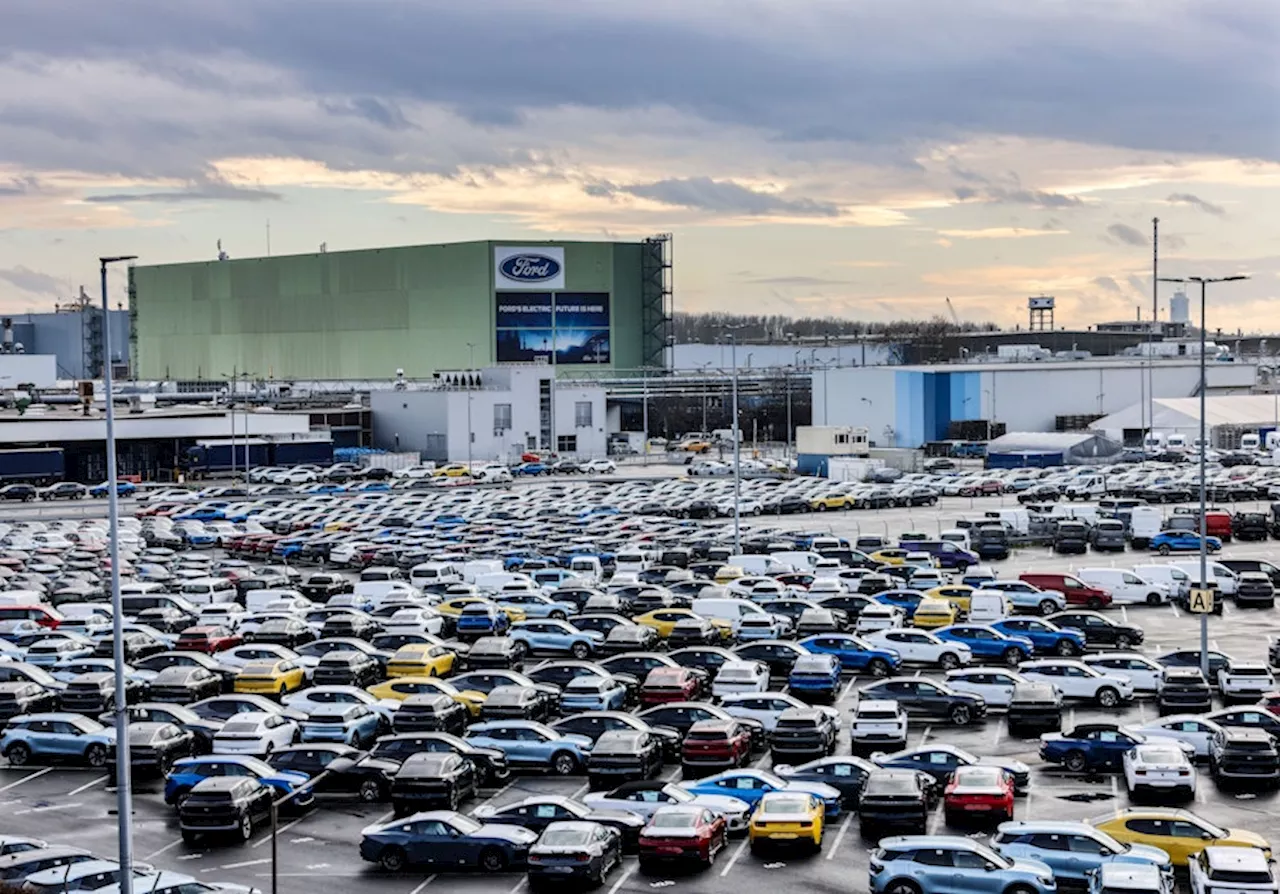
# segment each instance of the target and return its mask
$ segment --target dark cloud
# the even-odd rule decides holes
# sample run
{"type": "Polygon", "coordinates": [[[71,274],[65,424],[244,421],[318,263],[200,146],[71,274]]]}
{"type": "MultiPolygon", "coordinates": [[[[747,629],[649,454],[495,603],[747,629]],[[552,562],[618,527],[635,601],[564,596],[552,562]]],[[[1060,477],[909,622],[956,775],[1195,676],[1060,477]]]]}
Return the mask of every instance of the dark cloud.
{"type": "Polygon", "coordinates": [[[11,178],[7,181],[0,182],[0,198],[32,195],[41,191],[40,183],[37,177],[28,175],[11,178]]]}
{"type": "Polygon", "coordinates": [[[1170,233],[1161,233],[1159,237],[1161,246],[1162,247],[1174,250],[1181,250],[1185,248],[1187,244],[1186,239],[1178,234],[1170,233]]]}
{"type": "Polygon", "coordinates": [[[787,215],[829,217],[837,216],[840,210],[837,205],[805,198],[787,199],[771,194],[760,192],[730,181],[718,181],[705,177],[670,179],[646,184],[616,186],[616,191],[671,205],[719,213],[740,214],[748,216],[787,215]]]}
{"type": "Polygon", "coordinates": [[[1094,285],[1111,292],[1120,292],[1121,290],[1119,285],[1112,277],[1106,276],[1100,276],[1093,280],[1094,285]]]}
{"type": "Polygon", "coordinates": [[[282,201],[283,197],[280,193],[267,190],[243,188],[224,183],[206,183],[175,191],[166,191],[102,194],[87,196],[83,200],[90,203],[111,204],[147,203],[166,204],[180,204],[215,201],[220,202],[245,202],[249,203],[282,201]]]}
{"type": "Polygon", "coordinates": [[[1132,246],[1147,246],[1149,242],[1148,238],[1144,233],[1129,225],[1117,223],[1108,226],[1106,232],[1113,241],[1132,246]]]}
{"type": "Polygon", "coordinates": [[[1174,204],[1184,204],[1193,206],[1207,213],[1217,216],[1224,216],[1226,212],[1224,207],[1207,201],[1193,194],[1187,193],[1175,193],[1168,196],[1167,201],[1174,204]]]}
{"type": "Polygon", "coordinates": [[[57,277],[19,265],[12,268],[0,268],[0,281],[6,282],[22,291],[40,295],[57,295],[66,291],[68,287],[67,282],[57,277]]]}
{"type": "Polygon", "coordinates": [[[320,105],[328,114],[340,117],[357,117],[391,131],[404,131],[413,127],[396,103],[385,102],[371,97],[358,97],[353,99],[343,100],[323,100],[320,105]]]}
{"type": "Polygon", "coordinates": [[[991,187],[986,190],[986,194],[992,201],[1000,203],[1021,204],[1044,208],[1064,208],[1077,206],[1083,204],[1082,200],[1078,197],[1045,191],[1028,189],[1005,189],[998,187],[991,187]]]}

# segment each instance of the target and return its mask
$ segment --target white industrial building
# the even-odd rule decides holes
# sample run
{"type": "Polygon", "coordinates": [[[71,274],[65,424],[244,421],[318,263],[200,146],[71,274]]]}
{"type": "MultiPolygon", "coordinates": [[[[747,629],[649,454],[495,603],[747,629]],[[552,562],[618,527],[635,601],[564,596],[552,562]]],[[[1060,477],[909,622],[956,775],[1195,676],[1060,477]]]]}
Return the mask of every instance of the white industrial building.
{"type": "Polygon", "coordinates": [[[29,387],[40,389],[53,388],[57,383],[57,357],[52,354],[36,354],[0,353],[0,390],[9,391],[29,387]]]}
{"type": "MultiPolygon", "coordinates": [[[[877,342],[826,345],[780,344],[739,344],[736,349],[736,360],[739,370],[743,372],[770,369],[778,373],[788,367],[799,370],[820,369],[826,367],[885,365],[894,362],[893,345],[877,342]]],[[[734,351],[729,344],[681,343],[672,347],[672,362],[674,370],[728,370],[732,368],[734,351]]]]}
{"type": "MultiPolygon", "coordinates": [[[[819,369],[812,374],[814,425],[866,427],[874,447],[912,447],[947,438],[951,423],[959,421],[986,421],[1012,432],[1054,431],[1060,416],[1101,416],[1122,411],[1147,398],[1149,377],[1155,398],[1188,398],[1197,393],[1200,373],[1198,357],[1145,360],[1129,358],[1095,358],[1083,360],[1046,360],[1035,362],[962,363],[947,365],[819,369]]],[[[1246,393],[1255,385],[1257,366],[1238,362],[1213,362],[1207,368],[1208,391],[1212,394],[1246,393]]]]}
{"type": "Polygon", "coordinates": [[[618,426],[608,424],[604,387],[581,382],[559,383],[552,389],[553,368],[534,363],[525,367],[512,365],[458,373],[442,372],[437,385],[421,387],[409,385],[402,390],[375,391],[370,394],[374,445],[385,449],[419,451],[425,459],[440,461],[517,461],[524,451],[550,452],[579,458],[604,457],[607,452],[607,431],[618,426]],[[550,422],[552,406],[556,422],[553,434],[550,422]]]}
{"type": "MultiPolygon", "coordinates": [[[[1218,448],[1233,448],[1239,446],[1241,435],[1249,432],[1262,434],[1280,428],[1280,394],[1258,394],[1219,396],[1209,394],[1206,398],[1205,420],[1211,446],[1218,448]]],[[[1200,418],[1200,402],[1198,397],[1158,398],[1153,403],[1153,423],[1148,426],[1151,432],[1165,435],[1181,434],[1189,445],[1199,436],[1200,418]]],[[[1091,424],[1090,428],[1114,439],[1133,441],[1140,437],[1139,433],[1146,408],[1142,404],[1134,403],[1091,424]]]]}

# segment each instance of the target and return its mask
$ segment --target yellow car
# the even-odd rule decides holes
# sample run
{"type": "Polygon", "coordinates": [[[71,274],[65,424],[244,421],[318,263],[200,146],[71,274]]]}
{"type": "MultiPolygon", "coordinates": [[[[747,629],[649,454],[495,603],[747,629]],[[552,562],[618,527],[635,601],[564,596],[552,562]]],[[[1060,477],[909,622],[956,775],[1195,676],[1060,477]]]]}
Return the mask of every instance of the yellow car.
{"type": "Polygon", "coordinates": [[[1220,827],[1187,811],[1163,809],[1130,809],[1113,816],[1109,815],[1092,822],[1095,827],[1123,843],[1151,845],[1165,851],[1175,867],[1187,867],[1189,859],[1208,847],[1255,847],[1263,850],[1268,860],[1272,857],[1270,846],[1264,837],[1252,831],[1220,827]]]}
{"type": "Polygon", "coordinates": [[[870,554],[869,558],[881,565],[892,565],[896,566],[905,564],[908,551],[904,549],[896,548],[884,548],[870,554]]]}
{"type": "Polygon", "coordinates": [[[810,508],[821,512],[834,509],[849,510],[855,508],[855,498],[848,494],[830,494],[810,501],[810,508]]]}
{"type": "MultiPolygon", "coordinates": [[[[636,623],[655,629],[661,638],[666,639],[679,621],[692,618],[699,619],[703,617],[689,609],[677,608],[669,608],[656,610],[637,616],[633,619],[636,623]]],[[[709,622],[719,630],[722,639],[728,639],[732,637],[733,633],[732,623],[721,619],[711,618],[709,622]]]]}
{"type": "Polygon", "coordinates": [[[467,708],[473,718],[478,718],[487,695],[473,690],[460,691],[449,683],[438,678],[418,676],[392,678],[366,688],[369,693],[379,699],[391,699],[403,701],[414,695],[435,693],[446,695],[467,708]]]}
{"type": "Polygon", "coordinates": [[[918,628],[931,629],[944,627],[955,623],[958,613],[956,607],[946,600],[926,598],[920,601],[913,616],[913,625],[918,628]]]}
{"type": "Polygon", "coordinates": [[[944,585],[926,591],[925,596],[931,599],[945,600],[955,607],[961,615],[967,616],[970,609],[970,598],[975,589],[967,585],[944,585]]]}
{"type": "Polygon", "coordinates": [[[725,565],[717,569],[714,579],[715,584],[723,585],[745,576],[745,572],[740,566],[732,565],[725,565]]]}
{"type": "Polygon", "coordinates": [[[234,692],[244,694],[257,694],[277,697],[302,688],[305,682],[305,671],[295,660],[264,660],[248,662],[236,676],[234,682],[234,692]]]}
{"type": "MultiPolygon", "coordinates": [[[[472,596],[458,597],[441,603],[435,607],[440,614],[456,621],[466,606],[477,603],[489,603],[493,601],[480,597],[472,596]]],[[[512,623],[516,623],[526,620],[526,615],[523,609],[515,606],[496,606],[504,612],[512,623]]]]}
{"type": "Polygon", "coordinates": [[[777,791],[764,794],[752,815],[749,827],[749,838],[752,851],[758,853],[770,844],[802,844],[816,851],[822,847],[824,828],[824,804],[817,796],[802,792],[777,791]]]}
{"type": "Polygon", "coordinates": [[[439,467],[432,472],[432,477],[461,477],[469,474],[469,469],[466,464],[458,463],[451,463],[443,466],[439,467]]]}
{"type": "Polygon", "coordinates": [[[400,647],[392,656],[388,662],[386,672],[389,677],[432,676],[444,676],[454,669],[457,654],[446,646],[430,643],[411,643],[400,647]]]}
{"type": "Polygon", "coordinates": [[[711,450],[712,445],[705,441],[693,440],[680,443],[675,449],[692,453],[703,454],[711,450]]]}

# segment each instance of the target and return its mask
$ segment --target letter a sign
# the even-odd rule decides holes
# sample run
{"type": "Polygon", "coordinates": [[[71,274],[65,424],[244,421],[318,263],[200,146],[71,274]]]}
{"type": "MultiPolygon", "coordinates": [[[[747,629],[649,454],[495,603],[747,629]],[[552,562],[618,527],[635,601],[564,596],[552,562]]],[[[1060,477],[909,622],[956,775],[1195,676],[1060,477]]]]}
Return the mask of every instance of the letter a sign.
{"type": "Polygon", "coordinates": [[[1214,591],[1211,589],[1191,589],[1189,596],[1189,611],[1193,613],[1212,613],[1214,609],[1214,591]]]}

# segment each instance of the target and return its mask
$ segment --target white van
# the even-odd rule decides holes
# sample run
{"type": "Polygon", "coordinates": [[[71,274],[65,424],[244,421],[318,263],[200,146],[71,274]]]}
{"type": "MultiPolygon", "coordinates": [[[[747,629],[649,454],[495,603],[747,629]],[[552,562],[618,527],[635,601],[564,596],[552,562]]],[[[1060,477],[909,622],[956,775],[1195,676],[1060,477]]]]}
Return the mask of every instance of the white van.
{"type": "Polygon", "coordinates": [[[980,590],[972,591],[969,598],[970,602],[967,623],[972,624],[989,624],[997,622],[1012,615],[1012,608],[1006,595],[998,590],[980,590]]]}
{"type": "Polygon", "coordinates": [[[956,528],[940,531],[939,539],[945,542],[949,542],[954,543],[961,548],[965,550],[971,550],[971,539],[967,530],[956,528]]]}
{"type": "Polygon", "coordinates": [[[1073,505],[1069,503],[1057,503],[1053,507],[1048,517],[1055,520],[1064,519],[1070,519],[1084,522],[1090,525],[1096,525],[1099,517],[1097,505],[1073,505]]]}
{"type": "Polygon", "coordinates": [[[1171,590],[1167,585],[1149,582],[1135,572],[1117,568],[1086,568],[1075,571],[1076,576],[1088,585],[1109,591],[1115,604],[1136,604],[1159,605],[1169,600],[1171,590]]]}
{"type": "MultiPolygon", "coordinates": [[[[1234,596],[1237,590],[1238,580],[1236,573],[1220,562],[1209,560],[1206,565],[1208,578],[1217,583],[1220,592],[1225,596],[1234,596]]],[[[1171,563],[1176,567],[1186,573],[1193,585],[1200,580],[1200,564],[1198,559],[1171,563]]]]}
{"type": "Polygon", "coordinates": [[[1240,449],[1253,451],[1259,449],[1261,442],[1260,436],[1256,433],[1248,433],[1241,436],[1240,449]]]}
{"type": "Polygon", "coordinates": [[[1187,448],[1187,439],[1185,434],[1172,434],[1167,437],[1166,446],[1172,450],[1181,450],[1187,448]]]}
{"type": "Polygon", "coordinates": [[[525,574],[499,571],[482,574],[477,576],[474,583],[481,594],[491,594],[503,590],[508,584],[520,582],[524,584],[524,589],[536,592],[540,589],[532,578],[525,574]]]}
{"type": "Polygon", "coordinates": [[[498,573],[503,571],[503,563],[499,560],[472,560],[463,564],[462,569],[463,582],[469,584],[475,584],[478,577],[485,574],[498,573]]]}
{"type": "Polygon", "coordinates": [[[1164,513],[1162,509],[1150,506],[1137,506],[1130,511],[1130,522],[1131,546],[1135,549],[1147,549],[1152,538],[1163,530],[1164,513]]]}
{"type": "Polygon", "coordinates": [[[236,601],[237,591],[233,582],[227,578],[200,578],[183,583],[180,592],[185,599],[197,606],[236,601]]]}
{"type": "Polygon", "coordinates": [[[569,567],[569,571],[573,573],[581,584],[587,586],[593,586],[599,583],[603,578],[603,568],[598,556],[571,556],[569,567]]]}
{"type": "Polygon", "coordinates": [[[42,591],[26,590],[0,591],[0,605],[17,606],[37,605],[47,602],[46,595],[42,591]]]}
{"type": "Polygon", "coordinates": [[[813,567],[812,572],[817,580],[826,579],[837,579],[841,570],[843,569],[843,565],[836,559],[823,558],[813,567]]]}
{"type": "Polygon", "coordinates": [[[624,573],[638,574],[649,567],[649,562],[647,556],[642,550],[634,549],[624,549],[617,553],[615,559],[615,574],[624,573]]]}
{"type": "Polygon", "coordinates": [[[773,576],[794,571],[794,567],[790,564],[769,555],[735,555],[729,557],[727,564],[739,567],[747,575],[773,576]]]}
{"type": "Polygon", "coordinates": [[[1166,587],[1171,595],[1185,596],[1189,595],[1191,578],[1185,571],[1171,564],[1150,564],[1135,566],[1133,570],[1139,577],[1154,584],[1159,584],[1166,587]]]}
{"type": "MultiPolygon", "coordinates": [[[[419,599],[423,597],[422,592],[407,582],[403,581],[362,581],[355,584],[351,595],[359,597],[360,601],[367,601],[375,604],[392,599],[419,599]]],[[[328,604],[332,606],[338,606],[337,595],[330,600],[328,604]]]]}
{"type": "Polygon", "coordinates": [[[463,575],[461,570],[451,562],[442,562],[437,561],[423,563],[413,566],[410,571],[409,581],[413,586],[421,588],[439,585],[447,586],[449,584],[463,582],[463,575]]]}
{"type": "Polygon", "coordinates": [[[822,555],[812,551],[804,551],[784,550],[771,553],[771,557],[779,561],[790,564],[796,571],[811,573],[823,559],[822,555]]]}
{"type": "Polygon", "coordinates": [[[1064,494],[1070,500],[1083,500],[1099,498],[1107,494],[1105,476],[1098,474],[1089,475],[1079,476],[1065,487],[1064,494]]]}
{"type": "Polygon", "coordinates": [[[252,591],[246,594],[245,603],[246,610],[250,612],[261,612],[269,609],[290,611],[307,610],[313,607],[312,602],[295,589],[263,589],[252,591]],[[289,606],[277,605],[271,605],[277,602],[287,602],[289,606]]]}
{"type": "Polygon", "coordinates": [[[697,615],[712,620],[720,620],[730,622],[736,635],[742,618],[748,615],[770,617],[769,613],[760,606],[746,599],[725,597],[698,597],[692,600],[691,609],[697,615]]]}

